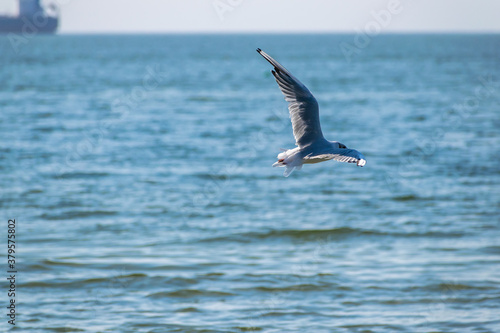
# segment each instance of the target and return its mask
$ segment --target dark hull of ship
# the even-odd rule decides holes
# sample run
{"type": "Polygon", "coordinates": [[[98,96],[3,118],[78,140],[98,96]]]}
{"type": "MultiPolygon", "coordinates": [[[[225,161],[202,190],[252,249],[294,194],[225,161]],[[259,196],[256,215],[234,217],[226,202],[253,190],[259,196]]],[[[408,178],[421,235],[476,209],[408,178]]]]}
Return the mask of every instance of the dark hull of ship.
{"type": "Polygon", "coordinates": [[[0,17],[0,34],[11,33],[29,34],[40,33],[46,33],[48,34],[55,33],[58,27],[58,18],[46,16],[39,16],[30,20],[26,17],[0,17]]]}

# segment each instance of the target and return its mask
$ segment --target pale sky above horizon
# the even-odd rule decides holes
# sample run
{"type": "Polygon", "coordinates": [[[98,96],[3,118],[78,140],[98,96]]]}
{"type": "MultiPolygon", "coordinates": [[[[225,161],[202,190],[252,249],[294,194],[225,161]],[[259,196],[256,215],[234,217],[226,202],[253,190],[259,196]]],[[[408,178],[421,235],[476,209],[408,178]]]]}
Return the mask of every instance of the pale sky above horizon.
{"type": "MultiPolygon", "coordinates": [[[[338,32],[354,33],[359,30],[376,29],[383,32],[500,32],[500,0],[390,0],[150,0],[41,0],[58,4],[61,15],[60,33],[137,33],[198,32],[338,32]]],[[[7,12],[17,11],[16,0],[0,0],[0,11],[7,12]]]]}

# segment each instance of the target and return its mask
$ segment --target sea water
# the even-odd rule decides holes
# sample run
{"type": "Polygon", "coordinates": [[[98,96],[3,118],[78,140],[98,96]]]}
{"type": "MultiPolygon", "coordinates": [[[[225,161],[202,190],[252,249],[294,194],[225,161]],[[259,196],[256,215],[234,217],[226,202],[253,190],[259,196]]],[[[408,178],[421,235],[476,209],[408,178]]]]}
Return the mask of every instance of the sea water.
{"type": "MultiPolygon", "coordinates": [[[[163,35],[107,36],[33,36],[17,46],[5,36],[0,38],[0,183],[2,276],[7,277],[7,220],[16,219],[16,331],[25,332],[394,332],[500,332],[500,57],[500,35],[381,35],[361,45],[353,35],[163,35]],[[305,167],[287,178],[273,165],[280,148],[295,147],[287,106],[265,60],[255,50],[258,46],[277,59],[307,86],[319,101],[323,135],[362,152],[368,161],[365,167],[331,161],[305,167]]],[[[2,277],[0,326],[9,330],[7,280],[2,277]]]]}

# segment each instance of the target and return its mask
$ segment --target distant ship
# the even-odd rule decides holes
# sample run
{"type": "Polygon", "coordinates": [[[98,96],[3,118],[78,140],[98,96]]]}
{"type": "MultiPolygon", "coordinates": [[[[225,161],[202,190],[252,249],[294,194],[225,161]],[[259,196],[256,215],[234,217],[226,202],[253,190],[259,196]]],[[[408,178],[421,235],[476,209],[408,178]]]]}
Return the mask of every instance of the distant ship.
{"type": "MultiPolygon", "coordinates": [[[[59,21],[57,14],[53,15],[48,14],[44,8],[40,5],[40,0],[19,0],[19,16],[0,16],[0,33],[23,33],[27,34],[40,33],[55,33],[58,27],[59,21]]],[[[54,7],[50,8],[55,12],[54,7]]]]}

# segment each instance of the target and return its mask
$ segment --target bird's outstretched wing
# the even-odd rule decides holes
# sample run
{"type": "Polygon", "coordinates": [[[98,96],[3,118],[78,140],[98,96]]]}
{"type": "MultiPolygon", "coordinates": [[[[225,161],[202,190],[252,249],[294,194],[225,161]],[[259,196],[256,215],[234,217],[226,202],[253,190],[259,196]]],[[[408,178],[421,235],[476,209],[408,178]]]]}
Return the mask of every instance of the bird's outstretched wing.
{"type": "Polygon", "coordinates": [[[261,49],[257,49],[257,52],[263,56],[266,60],[274,66],[273,74],[286,100],[289,104],[289,108],[293,129],[293,133],[296,141],[296,145],[300,147],[307,146],[319,139],[324,139],[321,129],[319,117],[319,109],[318,104],[315,98],[307,88],[285,68],[261,49]]]}
{"type": "Polygon", "coordinates": [[[355,163],[359,166],[363,167],[366,163],[365,157],[358,150],[353,149],[332,148],[326,151],[322,151],[320,154],[314,155],[311,154],[304,157],[304,160],[311,159],[319,159],[328,160],[333,159],[340,162],[355,163]]]}

